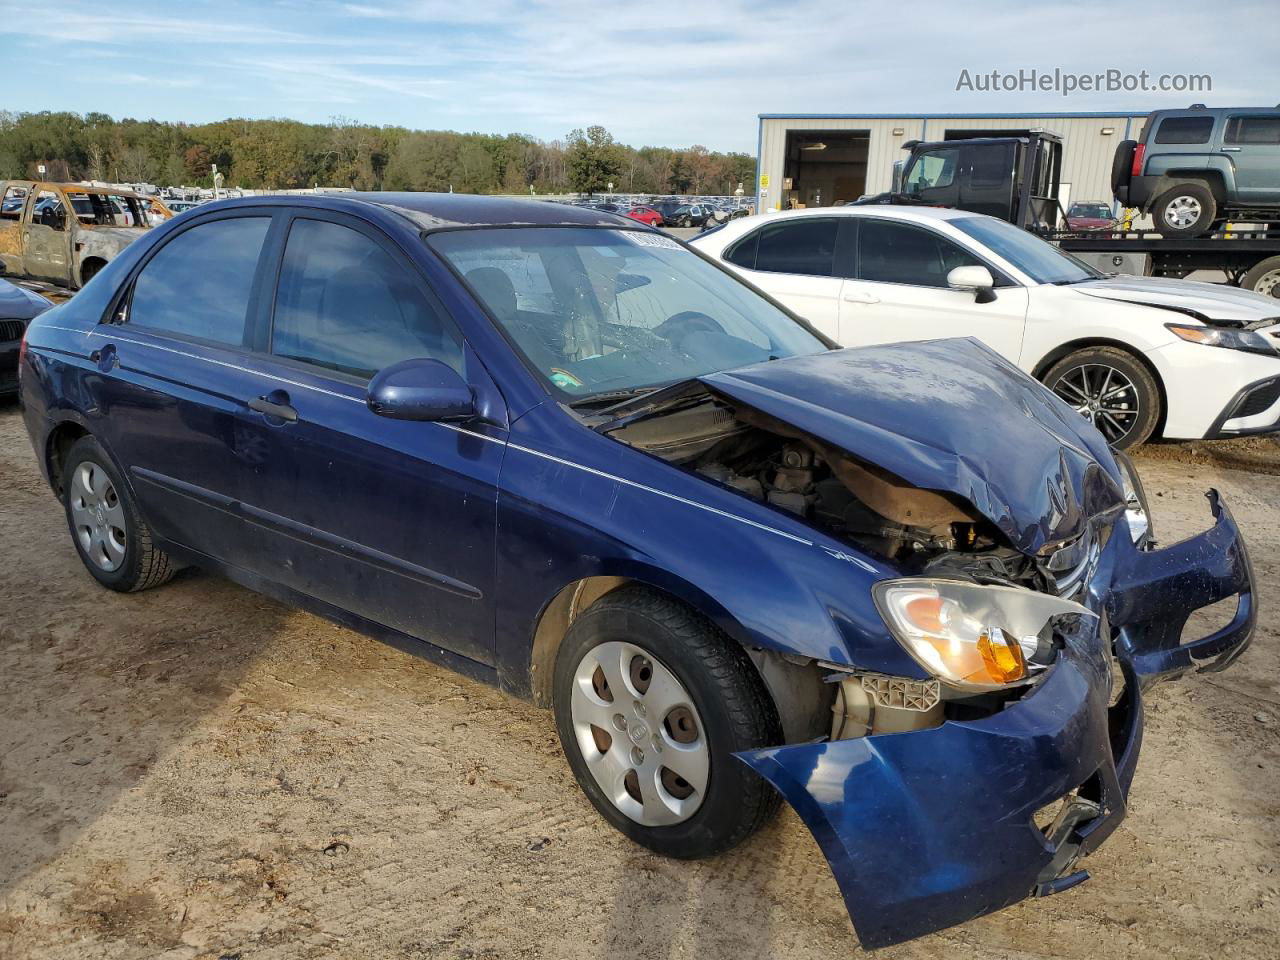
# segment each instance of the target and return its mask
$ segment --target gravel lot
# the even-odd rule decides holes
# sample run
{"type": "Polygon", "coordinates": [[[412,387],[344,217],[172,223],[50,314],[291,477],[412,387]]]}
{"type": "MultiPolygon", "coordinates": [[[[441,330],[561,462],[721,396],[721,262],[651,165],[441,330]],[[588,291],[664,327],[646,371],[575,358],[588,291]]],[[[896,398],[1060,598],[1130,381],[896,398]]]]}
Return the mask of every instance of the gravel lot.
{"type": "MultiPolygon", "coordinates": [[[[0,406],[0,871],[0,958],[346,958],[834,958],[859,950],[833,881],[814,842],[789,810],[740,849],[713,861],[682,864],[648,855],[608,828],[583,799],[561,756],[549,715],[429,664],[205,574],[189,571],[164,589],[127,597],[103,591],[82,570],[67,536],[61,509],[40,480],[16,406],[0,406]]],[[[1210,521],[1203,488],[1219,486],[1248,534],[1264,601],[1256,644],[1229,673],[1194,677],[1154,690],[1130,816],[1089,865],[1094,879],[1081,886],[879,954],[886,958],[990,958],[1275,957],[1280,937],[1280,660],[1276,643],[1280,476],[1230,468],[1280,464],[1280,450],[1267,441],[1240,445],[1161,446],[1138,459],[1163,541],[1195,533],[1210,521]]]]}

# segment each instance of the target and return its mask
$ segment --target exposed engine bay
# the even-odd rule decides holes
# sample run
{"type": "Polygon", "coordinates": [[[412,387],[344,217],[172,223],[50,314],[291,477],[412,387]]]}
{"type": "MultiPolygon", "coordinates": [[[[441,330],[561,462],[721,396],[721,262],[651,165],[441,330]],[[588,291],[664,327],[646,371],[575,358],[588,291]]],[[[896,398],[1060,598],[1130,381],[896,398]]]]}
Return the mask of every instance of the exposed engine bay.
{"type": "Polygon", "coordinates": [[[614,438],[700,474],[707,479],[797,515],[816,526],[902,566],[909,573],[1015,585],[1054,593],[1055,583],[1046,566],[1012,548],[995,527],[956,496],[918,489],[882,470],[770,416],[747,408],[734,409],[704,396],[697,402],[608,431],[614,438]]]}

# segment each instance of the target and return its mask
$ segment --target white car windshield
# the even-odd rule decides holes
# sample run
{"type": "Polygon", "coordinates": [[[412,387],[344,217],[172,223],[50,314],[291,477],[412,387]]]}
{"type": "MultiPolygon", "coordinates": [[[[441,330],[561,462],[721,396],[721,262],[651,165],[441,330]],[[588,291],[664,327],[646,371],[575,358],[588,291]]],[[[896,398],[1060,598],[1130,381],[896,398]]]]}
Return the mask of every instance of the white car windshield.
{"type": "Polygon", "coordinates": [[[452,265],[530,363],[556,391],[572,402],[628,395],[705,374],[777,358],[818,353],[828,348],[820,338],[741,282],[664,235],[626,230],[557,227],[489,229],[441,232],[430,237],[430,245],[452,265]]]}
{"type": "Polygon", "coordinates": [[[951,225],[977,241],[1040,284],[1067,284],[1100,278],[1103,274],[1051,244],[1009,223],[989,217],[974,217],[951,220],[951,225]]]}

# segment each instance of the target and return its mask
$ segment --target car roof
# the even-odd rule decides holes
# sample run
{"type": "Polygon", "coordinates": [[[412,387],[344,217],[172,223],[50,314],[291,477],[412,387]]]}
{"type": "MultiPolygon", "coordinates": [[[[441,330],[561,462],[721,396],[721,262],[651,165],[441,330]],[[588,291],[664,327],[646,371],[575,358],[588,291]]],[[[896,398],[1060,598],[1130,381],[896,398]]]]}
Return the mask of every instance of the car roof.
{"type": "Polygon", "coordinates": [[[220,202],[219,207],[276,205],[285,206],[296,205],[341,210],[356,204],[381,207],[405,217],[425,231],[471,226],[575,226],[596,227],[623,226],[629,229],[647,229],[633,220],[597,209],[549,201],[461,194],[406,192],[345,192],[329,194],[271,195],[236,198],[220,202]]]}
{"type": "Polygon", "coordinates": [[[926,221],[946,221],[983,216],[970,211],[923,205],[895,204],[866,204],[835,207],[824,207],[782,211],[755,215],[741,220],[754,222],[758,220],[815,216],[888,216],[896,219],[926,221]]]}

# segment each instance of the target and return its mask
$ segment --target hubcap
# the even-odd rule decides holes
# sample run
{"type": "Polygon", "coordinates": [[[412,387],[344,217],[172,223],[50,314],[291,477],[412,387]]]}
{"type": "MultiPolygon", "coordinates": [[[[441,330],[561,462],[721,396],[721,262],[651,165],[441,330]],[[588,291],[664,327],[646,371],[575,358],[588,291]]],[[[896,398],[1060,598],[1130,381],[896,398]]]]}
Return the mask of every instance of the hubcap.
{"type": "Polygon", "coordinates": [[[571,718],[578,747],[596,783],[620,812],[643,826],[667,826],[689,819],[702,804],[709,780],[710,752],[700,718],[689,694],[673,673],[644,649],[632,643],[610,641],[589,650],[575,670],[570,706],[571,718]]]}
{"type": "Polygon", "coordinates": [[[1138,418],[1140,407],[1137,391],[1131,380],[1116,368],[1103,364],[1084,364],[1067,370],[1052,386],[1053,392],[1068,403],[1094,424],[1112,445],[1121,439],[1132,429],[1138,418]]]}
{"type": "Polygon", "coordinates": [[[125,560],[126,525],[125,512],[110,478],[101,466],[91,461],[85,461],[78,466],[74,472],[69,493],[74,533],[85,556],[98,568],[107,572],[116,571],[125,560]]]}
{"type": "Polygon", "coordinates": [[[1164,215],[1165,220],[1169,225],[1180,229],[1184,229],[1189,227],[1199,220],[1202,213],[1202,208],[1200,203],[1196,198],[1189,196],[1176,197],[1166,208],[1164,215]]]}

